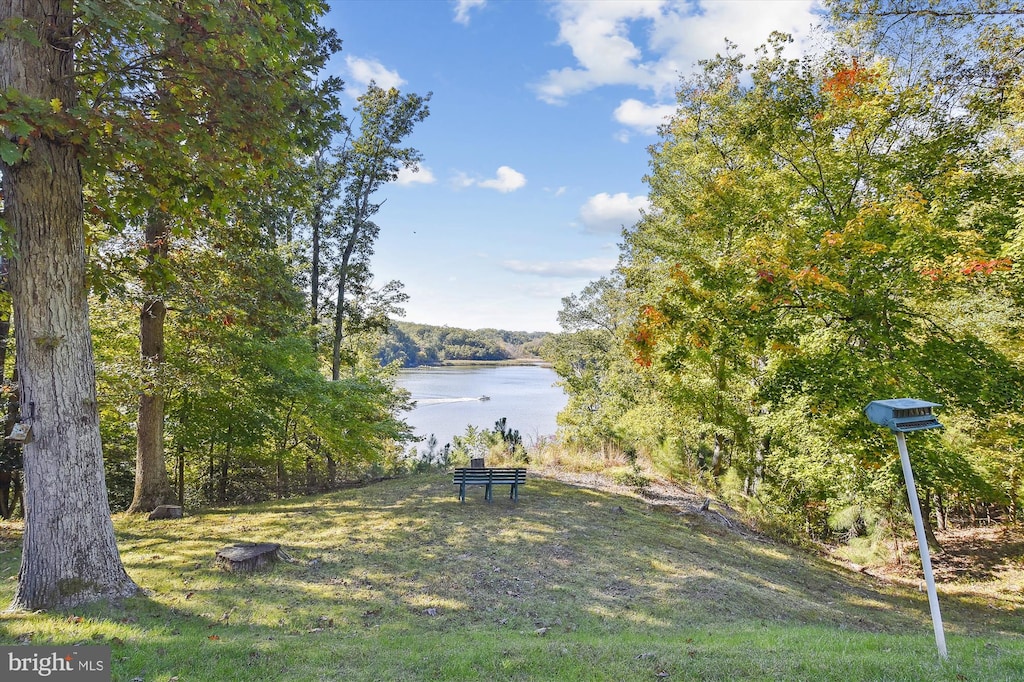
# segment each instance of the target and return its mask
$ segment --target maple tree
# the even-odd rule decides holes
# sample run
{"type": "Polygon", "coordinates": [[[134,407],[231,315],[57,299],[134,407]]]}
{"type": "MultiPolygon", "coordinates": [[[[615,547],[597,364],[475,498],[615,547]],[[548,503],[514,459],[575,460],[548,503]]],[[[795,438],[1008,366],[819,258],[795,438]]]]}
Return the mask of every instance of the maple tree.
{"type": "MultiPolygon", "coordinates": [[[[920,482],[927,514],[996,500],[1014,510],[1023,492],[1013,478],[1015,456],[1006,448],[1019,424],[1024,368],[1012,342],[1017,300],[1006,295],[1019,273],[1013,250],[1020,181],[1011,149],[998,134],[1002,119],[937,96],[929,83],[907,83],[898,68],[862,55],[857,61],[839,52],[793,60],[782,55],[789,38],[776,35],[751,64],[731,53],[708,61],[678,91],[679,109],[652,150],[650,209],[626,234],[621,261],[622,293],[634,311],[617,318],[631,330],[620,338],[628,352],[602,374],[628,370],[650,379],[656,395],[635,399],[648,404],[642,419],[628,406],[617,411],[607,432],[621,445],[640,441],[653,456],[724,491],[736,491],[749,507],[818,535],[870,512],[893,528],[907,512],[897,503],[901,475],[888,439],[863,418],[862,409],[871,399],[909,395],[944,404],[945,435],[919,438],[920,482]],[[640,438],[655,430],[661,438],[640,438]]],[[[564,378],[572,362],[556,364],[564,378]]]]}

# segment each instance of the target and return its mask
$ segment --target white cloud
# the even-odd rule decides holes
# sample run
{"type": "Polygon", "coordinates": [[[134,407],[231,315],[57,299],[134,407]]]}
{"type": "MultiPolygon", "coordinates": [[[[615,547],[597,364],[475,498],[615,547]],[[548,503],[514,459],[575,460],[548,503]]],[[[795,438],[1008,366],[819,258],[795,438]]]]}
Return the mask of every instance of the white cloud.
{"type": "Polygon", "coordinates": [[[649,105],[635,99],[626,99],[615,110],[613,115],[616,121],[644,134],[653,134],[657,132],[657,128],[675,113],[676,105],[649,105]]]}
{"type": "Polygon", "coordinates": [[[399,170],[397,179],[395,180],[396,184],[406,186],[416,184],[432,184],[437,181],[432,171],[428,167],[422,166],[411,168],[403,167],[399,170]]]}
{"type": "Polygon", "coordinates": [[[544,262],[511,260],[506,261],[502,264],[504,268],[513,272],[548,277],[566,278],[575,277],[591,277],[607,275],[615,266],[617,262],[615,259],[601,258],[591,258],[567,261],[544,262]]]}
{"type": "Polygon", "coordinates": [[[497,169],[496,178],[475,182],[480,187],[494,189],[500,192],[505,193],[511,192],[521,188],[526,185],[526,179],[524,175],[508,166],[502,166],[497,169]]]}
{"type": "Polygon", "coordinates": [[[818,4],[816,0],[623,0],[562,0],[554,8],[560,26],[558,42],[571,48],[576,65],[550,71],[535,88],[541,100],[555,104],[561,103],[571,96],[605,85],[630,85],[651,91],[660,98],[674,91],[680,73],[689,71],[698,60],[711,57],[724,49],[726,38],[737,45],[739,50],[749,55],[776,29],[797,36],[796,52],[808,36],[811,26],[820,22],[814,12],[818,4]]]}
{"type": "Polygon", "coordinates": [[[470,20],[470,11],[475,8],[483,8],[486,4],[486,0],[454,0],[454,21],[461,24],[469,26],[470,20]]]}
{"type": "Polygon", "coordinates": [[[649,199],[644,195],[630,196],[624,192],[612,195],[605,193],[600,193],[591,197],[580,209],[580,219],[584,226],[586,232],[599,233],[617,232],[624,226],[633,226],[641,217],[640,212],[649,208],[649,199]]]}
{"type": "Polygon", "coordinates": [[[470,187],[476,184],[476,180],[464,172],[459,171],[452,176],[451,183],[456,189],[462,189],[470,187]]]}
{"type": "Polygon", "coordinates": [[[549,71],[544,81],[536,88],[541,99],[550,103],[560,103],[570,96],[602,85],[623,84],[652,85],[652,73],[642,60],[642,51],[629,39],[629,22],[645,20],[652,21],[660,17],[662,1],[624,1],[588,0],[584,1],[562,1],[554,8],[560,25],[558,43],[569,46],[579,67],[549,71]]]}
{"type": "Polygon", "coordinates": [[[347,56],[346,63],[349,80],[365,89],[372,80],[382,89],[399,88],[407,82],[396,72],[389,70],[376,60],[347,56]]]}

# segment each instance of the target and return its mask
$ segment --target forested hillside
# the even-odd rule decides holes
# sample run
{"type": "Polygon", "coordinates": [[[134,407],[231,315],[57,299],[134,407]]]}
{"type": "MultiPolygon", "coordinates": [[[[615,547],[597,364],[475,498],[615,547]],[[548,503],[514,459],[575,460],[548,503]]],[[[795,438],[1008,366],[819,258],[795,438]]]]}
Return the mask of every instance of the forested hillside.
{"type": "Polygon", "coordinates": [[[571,400],[559,419],[564,439],[582,449],[614,448],[648,456],[673,475],[709,486],[772,526],[818,539],[865,541],[901,536],[910,526],[902,475],[892,434],[867,422],[862,410],[873,399],[912,397],[938,403],[944,429],[910,437],[928,532],[956,522],[1019,520],[1024,496],[1024,357],[1021,344],[1024,292],[1021,268],[1024,185],[1020,134],[1024,105],[1024,30],[1018,10],[975,14],[963,3],[940,3],[943,12],[917,12],[907,3],[834,3],[841,42],[822,55],[786,58],[790,37],[777,34],[757,55],[725,54],[707,61],[677,89],[678,108],[651,149],[650,212],[625,232],[619,269],[564,301],[559,334],[549,355],[571,400]]]}
{"type": "Polygon", "coordinates": [[[398,363],[403,367],[440,364],[451,361],[496,361],[516,359],[539,359],[540,346],[549,334],[544,332],[516,332],[493,329],[470,330],[444,326],[436,326],[395,321],[391,326],[377,356],[383,364],[398,363]]]}

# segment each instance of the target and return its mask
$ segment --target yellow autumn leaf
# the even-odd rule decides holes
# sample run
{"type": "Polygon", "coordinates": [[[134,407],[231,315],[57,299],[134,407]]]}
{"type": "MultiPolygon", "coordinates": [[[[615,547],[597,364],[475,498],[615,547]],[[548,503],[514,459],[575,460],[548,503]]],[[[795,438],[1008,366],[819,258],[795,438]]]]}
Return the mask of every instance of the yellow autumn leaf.
{"type": "Polygon", "coordinates": [[[59,113],[62,109],[62,101],[58,98],[52,98],[49,103],[53,113],[59,113]]]}

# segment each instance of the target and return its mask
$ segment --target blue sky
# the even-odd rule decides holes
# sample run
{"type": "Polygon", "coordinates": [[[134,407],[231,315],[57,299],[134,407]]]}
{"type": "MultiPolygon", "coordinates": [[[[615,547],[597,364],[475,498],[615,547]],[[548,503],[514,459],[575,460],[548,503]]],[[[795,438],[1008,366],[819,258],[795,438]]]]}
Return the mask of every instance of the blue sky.
{"type": "Polygon", "coordinates": [[[816,0],[580,0],[535,2],[531,0],[334,0],[324,23],[337,30],[344,46],[330,68],[345,80],[348,107],[372,79],[379,85],[432,96],[429,116],[407,141],[424,155],[418,173],[407,172],[378,195],[387,201],[375,219],[381,229],[372,263],[377,286],[397,278],[409,296],[404,320],[429,324],[528,331],[556,331],[561,299],[608,273],[616,263],[622,227],[635,223],[646,203],[649,146],[657,142],[656,126],[674,111],[674,95],[681,74],[689,73],[696,61],[722,51],[727,38],[749,56],[776,29],[796,36],[795,50],[804,49],[813,38],[811,28],[817,21],[816,0]]]}

